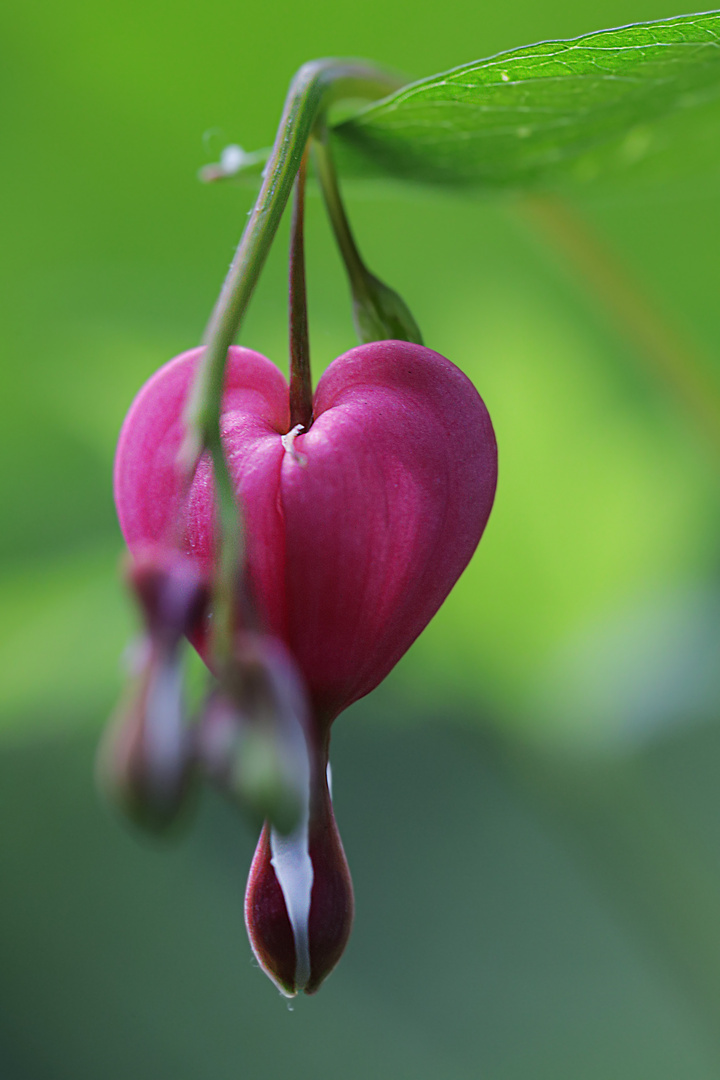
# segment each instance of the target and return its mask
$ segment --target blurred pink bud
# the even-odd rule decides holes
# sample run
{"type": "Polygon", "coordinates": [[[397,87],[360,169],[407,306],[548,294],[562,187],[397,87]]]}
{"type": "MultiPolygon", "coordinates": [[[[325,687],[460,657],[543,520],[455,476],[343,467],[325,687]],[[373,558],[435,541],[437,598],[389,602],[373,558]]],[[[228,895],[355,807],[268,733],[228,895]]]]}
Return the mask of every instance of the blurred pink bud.
{"type": "Polygon", "coordinates": [[[153,829],[162,828],[175,819],[187,795],[191,779],[191,744],[184,716],[181,660],[177,650],[164,650],[147,639],[140,644],[140,668],[109,724],[98,753],[98,780],[112,800],[137,824],[153,829]]]}
{"type": "Polygon", "coordinates": [[[184,713],[182,650],[186,636],[197,630],[208,600],[208,589],[201,570],[195,562],[173,549],[147,546],[137,550],[126,571],[127,581],[141,608],[145,625],[145,634],[135,651],[133,676],[128,692],[113,716],[100,748],[98,766],[100,781],[111,796],[135,822],[154,828],[163,827],[175,818],[187,794],[191,775],[191,746],[184,713]]]}
{"type": "Polygon", "coordinates": [[[147,632],[152,639],[169,649],[184,637],[189,636],[198,631],[209,601],[209,587],[207,575],[198,562],[170,546],[155,544],[135,547],[126,567],[126,580],[141,609],[147,632]]]}
{"type": "MultiPolygon", "coordinates": [[[[385,341],[357,347],[332,363],[317,385],[312,426],[307,432],[290,434],[288,387],[280,371],[262,355],[236,346],[229,350],[221,429],[231,474],[246,518],[249,586],[266,630],[286,643],[307,681],[315,722],[325,728],[344,708],[373,689],[390,671],[437,610],[470,559],[485,526],[493,503],[497,472],[496,443],[487,410],[470,381],[451,362],[427,348],[405,342],[385,341]]],[[[198,348],[176,358],[156,373],[137,395],[120,435],[115,468],[115,495],[121,526],[131,552],[179,531],[185,551],[203,573],[211,574],[215,548],[213,487],[209,462],[202,460],[187,495],[175,462],[184,435],[183,410],[202,353],[198,348]]],[[[202,652],[207,645],[202,627],[193,637],[202,652]]]]}

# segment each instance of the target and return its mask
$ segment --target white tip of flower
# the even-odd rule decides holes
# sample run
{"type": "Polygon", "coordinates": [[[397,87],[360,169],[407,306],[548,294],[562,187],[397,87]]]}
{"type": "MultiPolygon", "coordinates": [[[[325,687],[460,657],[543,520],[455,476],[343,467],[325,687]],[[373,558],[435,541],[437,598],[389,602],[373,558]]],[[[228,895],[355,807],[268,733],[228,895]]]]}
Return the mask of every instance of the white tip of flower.
{"type": "Polygon", "coordinates": [[[159,793],[166,796],[172,793],[182,772],[185,758],[185,731],[183,721],[183,671],[181,659],[177,657],[166,663],[160,665],[151,678],[146,705],[144,738],[146,755],[159,793]]]}
{"type": "Polygon", "coordinates": [[[311,977],[309,930],[310,907],[314,872],[309,850],[310,762],[301,758],[303,798],[303,808],[300,822],[290,835],[284,836],[272,828],[270,833],[271,863],[285,900],[286,908],[293,934],[296,958],[295,983],[296,992],[305,989],[311,977]]]}
{"type": "Polygon", "coordinates": [[[281,437],[281,442],[285,451],[291,455],[294,461],[303,467],[307,464],[307,457],[294,449],[294,442],[297,437],[304,429],[304,425],[298,424],[289,432],[281,437]]]}

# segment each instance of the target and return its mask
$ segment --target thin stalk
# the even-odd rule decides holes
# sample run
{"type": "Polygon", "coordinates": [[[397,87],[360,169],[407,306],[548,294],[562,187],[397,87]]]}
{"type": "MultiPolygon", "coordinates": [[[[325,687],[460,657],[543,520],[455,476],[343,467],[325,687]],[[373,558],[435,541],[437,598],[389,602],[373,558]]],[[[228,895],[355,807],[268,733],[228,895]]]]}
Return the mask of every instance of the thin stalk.
{"type": "Polygon", "coordinates": [[[236,604],[240,591],[239,577],[245,562],[245,537],[244,520],[237,506],[233,486],[220,436],[219,424],[216,433],[212,432],[207,444],[210,452],[217,500],[217,522],[218,534],[216,555],[217,567],[214,584],[213,609],[213,652],[220,665],[231,655],[232,638],[236,620],[236,604]]]}
{"type": "Polygon", "coordinates": [[[304,245],[304,210],[307,157],[306,151],[296,178],[292,217],[289,264],[290,384],[290,429],[300,426],[308,430],[312,419],[313,402],[308,325],[304,245]]]}
{"type": "Polygon", "coordinates": [[[710,376],[696,350],[686,341],[653,301],[646,295],[623,263],[581,215],[562,199],[544,194],[523,197],[519,208],[582,275],[618,327],[636,347],[655,376],[659,375],[683,403],[717,456],[720,451],[720,388],[710,376]]]}
{"type": "Polygon", "coordinates": [[[205,351],[185,413],[187,435],[179,457],[184,468],[191,476],[204,449],[211,452],[218,501],[219,543],[219,571],[216,584],[217,602],[214,635],[221,662],[232,638],[234,597],[242,564],[242,509],[237,505],[220,437],[220,419],[227,351],[234,341],[273,240],[315,124],[335,101],[354,98],[375,99],[389,94],[404,83],[400,77],[366,63],[331,59],[310,62],[302,67],[292,81],[273,148],[265,170],[263,182],[204,336],[205,351]]]}
{"type": "Polygon", "coordinates": [[[369,271],[360,255],[344,209],[331,156],[324,125],[318,124],[313,144],[315,161],[319,180],[333,230],[344,261],[350,284],[353,306],[353,317],[359,340],[363,343],[393,339],[423,344],[422,334],[411,312],[400,295],[369,271]]]}
{"type": "Polygon", "coordinates": [[[227,350],[234,341],[275,235],[313,128],[324,112],[337,100],[352,98],[377,99],[404,85],[402,78],[366,63],[330,59],[310,62],[302,67],[292,81],[272,152],[267,164],[262,185],[204,336],[205,354],[186,413],[189,441],[185,451],[185,459],[196,457],[207,443],[208,432],[218,426],[227,350]]]}
{"type": "Polygon", "coordinates": [[[313,140],[312,148],[317,174],[333,231],[347,270],[353,294],[368,303],[372,300],[368,284],[368,271],[359,252],[345,211],[327,141],[327,133],[323,131],[318,139],[313,140]]]}

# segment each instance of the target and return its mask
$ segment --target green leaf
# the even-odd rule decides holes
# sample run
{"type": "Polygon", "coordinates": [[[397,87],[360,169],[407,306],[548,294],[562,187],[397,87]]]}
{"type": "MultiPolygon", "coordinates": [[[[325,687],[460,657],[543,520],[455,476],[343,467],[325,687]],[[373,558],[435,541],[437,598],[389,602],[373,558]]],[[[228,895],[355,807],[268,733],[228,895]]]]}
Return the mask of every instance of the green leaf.
{"type": "Polygon", "coordinates": [[[362,289],[358,290],[352,280],[354,323],[359,340],[363,343],[392,339],[412,342],[421,345],[423,344],[422,334],[410,310],[400,295],[363,267],[362,289]]]}
{"type": "Polygon", "coordinates": [[[341,173],[363,176],[389,175],[398,179],[492,189],[525,187],[590,180],[599,175],[650,165],[650,170],[685,170],[720,161],[720,12],[710,12],[598,32],[571,40],[546,42],[510,51],[417,82],[366,108],[334,129],[336,156],[341,173]]]}

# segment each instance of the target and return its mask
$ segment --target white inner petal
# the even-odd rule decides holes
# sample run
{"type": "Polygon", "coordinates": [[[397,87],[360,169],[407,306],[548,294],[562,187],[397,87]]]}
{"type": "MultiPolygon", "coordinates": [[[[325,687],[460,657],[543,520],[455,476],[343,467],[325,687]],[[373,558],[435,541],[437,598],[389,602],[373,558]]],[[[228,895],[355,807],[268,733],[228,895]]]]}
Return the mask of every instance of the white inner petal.
{"type": "Polygon", "coordinates": [[[294,442],[297,437],[305,428],[301,423],[293,427],[289,432],[281,437],[281,442],[283,447],[299,465],[304,466],[307,464],[307,458],[302,454],[295,450],[294,446],[294,442]]]}
{"type": "Polygon", "coordinates": [[[296,958],[295,981],[296,991],[304,990],[310,980],[311,972],[309,937],[309,920],[314,873],[309,851],[309,825],[310,777],[309,764],[303,754],[306,769],[304,776],[300,778],[304,794],[302,817],[296,829],[286,837],[272,828],[270,834],[271,862],[283,895],[293,934],[296,958]]]}
{"type": "Polygon", "coordinates": [[[182,762],[184,745],[183,710],[183,672],[179,655],[161,664],[151,679],[146,704],[145,748],[151,772],[162,796],[170,795],[177,781],[178,771],[182,762]]]}

